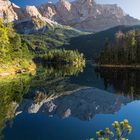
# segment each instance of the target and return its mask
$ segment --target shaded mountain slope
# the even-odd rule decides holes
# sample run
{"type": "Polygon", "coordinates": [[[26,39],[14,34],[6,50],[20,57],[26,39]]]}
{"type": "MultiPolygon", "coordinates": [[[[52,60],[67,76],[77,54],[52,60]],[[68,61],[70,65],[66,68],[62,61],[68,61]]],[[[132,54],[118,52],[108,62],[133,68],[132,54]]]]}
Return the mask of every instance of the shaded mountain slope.
{"type": "Polygon", "coordinates": [[[66,44],[61,47],[61,48],[70,49],[76,49],[80,52],[84,53],[87,59],[94,59],[99,53],[104,46],[104,45],[107,40],[112,41],[114,38],[115,34],[119,31],[126,32],[130,30],[136,29],[140,29],[140,26],[119,26],[103,31],[93,34],[84,35],[76,37],[70,39],[69,43],[66,44]]]}

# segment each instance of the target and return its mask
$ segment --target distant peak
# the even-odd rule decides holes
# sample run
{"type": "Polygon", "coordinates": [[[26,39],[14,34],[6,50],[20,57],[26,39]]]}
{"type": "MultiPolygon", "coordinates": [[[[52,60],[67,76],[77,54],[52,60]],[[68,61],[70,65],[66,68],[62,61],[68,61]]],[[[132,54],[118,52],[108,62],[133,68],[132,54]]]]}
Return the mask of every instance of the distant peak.
{"type": "Polygon", "coordinates": [[[63,3],[61,4],[65,3],[63,4],[67,3],[71,3],[67,0],[59,0],[58,3],[63,3]]]}
{"type": "Polygon", "coordinates": [[[80,3],[95,3],[95,0],[74,0],[80,3]]]}
{"type": "Polygon", "coordinates": [[[57,4],[59,8],[60,6],[60,9],[64,9],[62,8],[69,10],[67,11],[71,10],[71,3],[69,1],[65,0],[59,0],[57,4]]]}

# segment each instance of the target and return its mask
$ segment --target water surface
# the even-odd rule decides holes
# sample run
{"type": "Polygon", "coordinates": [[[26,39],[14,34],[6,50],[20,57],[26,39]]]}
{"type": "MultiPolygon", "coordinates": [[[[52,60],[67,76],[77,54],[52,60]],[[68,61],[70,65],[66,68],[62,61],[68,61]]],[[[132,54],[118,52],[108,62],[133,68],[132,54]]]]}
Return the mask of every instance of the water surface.
{"type": "Polygon", "coordinates": [[[5,140],[32,140],[30,139],[39,140],[84,140],[90,137],[95,136],[95,132],[102,129],[106,127],[111,127],[112,122],[116,120],[121,121],[124,119],[128,119],[133,128],[132,134],[128,137],[132,140],[139,140],[140,120],[139,115],[140,117],[140,79],[140,71],[131,69],[104,69],[94,68],[91,64],[87,64],[87,65],[84,69],[68,67],[43,67],[38,70],[37,76],[26,76],[20,77],[9,82],[4,82],[6,81],[0,83],[1,90],[0,95],[7,95],[2,97],[0,100],[1,108],[0,113],[0,119],[1,137],[5,140]]]}

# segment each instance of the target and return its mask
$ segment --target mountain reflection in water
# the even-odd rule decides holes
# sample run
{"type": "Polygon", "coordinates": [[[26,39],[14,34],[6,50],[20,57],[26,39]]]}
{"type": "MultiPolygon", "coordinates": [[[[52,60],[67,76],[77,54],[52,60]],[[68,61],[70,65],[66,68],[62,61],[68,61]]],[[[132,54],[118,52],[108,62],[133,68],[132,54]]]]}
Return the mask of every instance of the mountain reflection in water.
{"type": "Polygon", "coordinates": [[[42,100],[41,102],[37,103],[35,103],[31,100],[23,100],[23,101],[17,109],[17,114],[18,114],[23,111],[23,112],[34,113],[45,112],[51,116],[57,115],[61,117],[61,118],[74,117],[78,118],[82,120],[89,120],[93,118],[96,114],[113,114],[120,110],[120,108],[130,102],[131,102],[131,99],[121,96],[116,95],[99,89],[93,88],[86,88],[82,89],[75,91],[69,95],[60,96],[60,97],[52,99],[51,100],[46,98],[46,100],[42,100]]]}

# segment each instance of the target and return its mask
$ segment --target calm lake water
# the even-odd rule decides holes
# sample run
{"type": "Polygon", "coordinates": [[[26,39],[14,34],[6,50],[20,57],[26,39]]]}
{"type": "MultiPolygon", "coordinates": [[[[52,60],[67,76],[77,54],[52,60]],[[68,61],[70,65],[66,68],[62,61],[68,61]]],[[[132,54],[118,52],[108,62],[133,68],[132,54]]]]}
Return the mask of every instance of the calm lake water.
{"type": "Polygon", "coordinates": [[[1,97],[0,102],[0,131],[1,139],[8,140],[85,140],[90,137],[95,136],[95,132],[104,128],[110,127],[114,120],[121,121],[127,118],[133,127],[132,134],[128,136],[130,140],[140,140],[140,133],[139,135],[140,127],[140,70],[136,70],[130,69],[131,70],[119,69],[103,69],[95,68],[90,64],[88,64],[82,71],[82,68],[64,67],[60,66],[54,67],[49,66],[40,68],[37,73],[37,76],[25,75],[11,80],[3,80],[0,84],[0,93],[1,97]]]}

